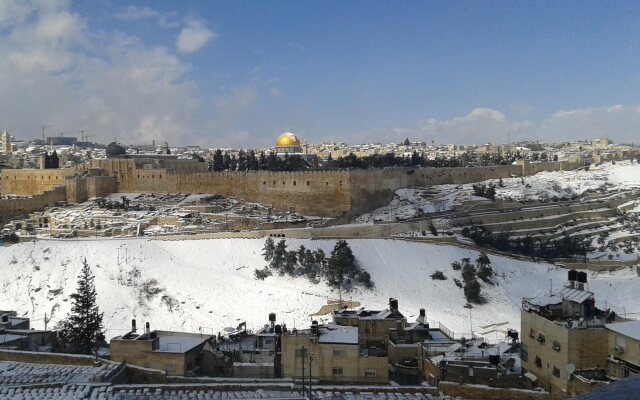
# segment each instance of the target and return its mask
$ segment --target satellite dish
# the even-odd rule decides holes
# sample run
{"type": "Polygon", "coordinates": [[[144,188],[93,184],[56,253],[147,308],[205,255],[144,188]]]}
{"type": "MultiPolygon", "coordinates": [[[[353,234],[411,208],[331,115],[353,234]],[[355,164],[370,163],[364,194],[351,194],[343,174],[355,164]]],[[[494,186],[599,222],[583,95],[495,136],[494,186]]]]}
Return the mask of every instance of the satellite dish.
{"type": "Polygon", "coordinates": [[[576,368],[574,364],[568,364],[565,369],[567,373],[567,375],[571,375],[574,371],[575,373],[576,368]]]}
{"type": "Polygon", "coordinates": [[[509,359],[505,361],[503,365],[504,365],[505,368],[510,369],[514,367],[516,362],[516,359],[514,358],[509,358],[509,359]]]}

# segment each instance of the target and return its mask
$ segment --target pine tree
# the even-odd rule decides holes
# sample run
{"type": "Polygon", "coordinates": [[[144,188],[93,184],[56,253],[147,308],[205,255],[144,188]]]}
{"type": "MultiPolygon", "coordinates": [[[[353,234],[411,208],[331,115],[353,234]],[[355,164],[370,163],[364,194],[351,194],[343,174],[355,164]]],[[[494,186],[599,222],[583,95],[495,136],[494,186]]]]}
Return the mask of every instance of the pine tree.
{"type": "Polygon", "coordinates": [[[283,240],[279,241],[275,247],[273,254],[273,256],[271,260],[270,267],[280,271],[284,266],[286,259],[287,251],[287,247],[286,242],[283,238],[283,240]]]}
{"type": "Polygon", "coordinates": [[[62,341],[67,347],[71,351],[83,354],[91,354],[98,344],[104,341],[103,324],[103,313],[100,312],[96,302],[97,293],[94,284],[94,278],[89,265],[85,257],[83,261],[83,266],[78,279],[77,291],[71,295],[72,303],[71,312],[66,319],[60,322],[58,326],[59,334],[62,341]]]}
{"type": "Polygon", "coordinates": [[[473,303],[479,303],[482,299],[480,295],[481,291],[481,287],[479,282],[475,279],[465,281],[464,288],[464,294],[468,302],[473,303]]]}
{"type": "Polygon", "coordinates": [[[54,150],[51,155],[50,160],[51,168],[55,169],[59,168],[59,158],[56,150],[54,150]]]}
{"type": "Polygon", "coordinates": [[[339,240],[336,244],[329,259],[326,271],[326,275],[329,285],[333,287],[340,287],[343,283],[346,276],[352,275],[355,269],[355,258],[347,242],[343,240],[339,240]]]}
{"type": "Polygon", "coordinates": [[[213,155],[213,165],[212,167],[213,171],[222,171],[224,168],[224,162],[222,152],[220,149],[216,149],[213,155]]]}
{"type": "Polygon", "coordinates": [[[262,255],[267,262],[271,261],[273,259],[275,248],[274,242],[272,238],[268,237],[265,242],[263,249],[262,255]]]}

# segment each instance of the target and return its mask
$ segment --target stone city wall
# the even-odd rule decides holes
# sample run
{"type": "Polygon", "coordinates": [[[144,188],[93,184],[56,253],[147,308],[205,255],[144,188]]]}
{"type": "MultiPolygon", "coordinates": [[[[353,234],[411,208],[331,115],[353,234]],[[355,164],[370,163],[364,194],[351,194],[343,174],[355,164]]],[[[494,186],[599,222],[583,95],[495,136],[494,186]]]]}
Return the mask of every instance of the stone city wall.
{"type": "Polygon", "coordinates": [[[60,186],[64,186],[65,178],[76,174],[75,168],[66,168],[64,169],[4,169],[1,171],[2,181],[2,188],[1,193],[4,195],[11,194],[23,196],[29,196],[41,194],[60,186]]]}
{"type": "Polygon", "coordinates": [[[27,198],[7,199],[0,199],[0,223],[5,223],[13,217],[22,215],[26,215],[35,211],[43,210],[46,207],[52,206],[57,202],[61,202],[66,201],[66,191],[64,186],[59,186],[51,190],[47,191],[41,194],[37,194],[27,198]]]}
{"type": "MultiPolygon", "coordinates": [[[[100,167],[109,176],[115,178],[115,191],[123,193],[208,193],[231,197],[240,197],[250,201],[270,204],[279,209],[290,210],[306,215],[310,215],[348,218],[388,204],[396,190],[401,188],[443,184],[461,184],[528,174],[546,170],[575,169],[581,165],[562,162],[532,164],[524,162],[516,165],[464,168],[394,168],[377,170],[322,171],[270,172],[271,171],[219,172],[215,173],[153,168],[149,165],[137,166],[133,159],[107,159],[103,160],[93,160],[88,164],[80,165],[75,169],[43,170],[3,170],[3,194],[33,195],[65,184],[64,178],[79,172],[86,172],[100,167]]],[[[69,192],[71,203],[94,196],[89,181],[83,184],[77,181],[69,192]]],[[[105,180],[96,183],[95,195],[111,189],[112,182],[105,180]]]]}

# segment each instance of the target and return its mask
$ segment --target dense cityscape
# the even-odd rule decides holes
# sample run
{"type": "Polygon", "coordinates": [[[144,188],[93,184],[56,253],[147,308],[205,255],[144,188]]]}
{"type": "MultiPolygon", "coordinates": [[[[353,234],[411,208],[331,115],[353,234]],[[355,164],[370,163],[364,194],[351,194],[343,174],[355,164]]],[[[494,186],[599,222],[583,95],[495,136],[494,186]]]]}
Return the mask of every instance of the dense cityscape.
{"type": "Polygon", "coordinates": [[[0,399],[69,399],[138,400],[211,399],[352,400],[635,399],[640,385],[640,146],[636,144],[640,107],[584,105],[637,98],[634,84],[614,74],[615,83],[596,81],[590,68],[621,68],[631,57],[627,46],[608,53],[620,37],[604,22],[606,47],[560,35],[573,45],[598,56],[588,60],[567,51],[551,61],[577,80],[586,73],[588,93],[560,80],[551,69],[522,78],[548,61],[547,47],[560,49],[567,44],[545,34],[583,28],[579,17],[605,16],[627,30],[635,26],[621,3],[605,9],[590,3],[584,10],[540,8],[545,16],[529,16],[530,6],[486,3],[489,14],[472,3],[332,4],[292,3],[193,3],[106,1],[89,8],[76,1],[0,1],[0,125],[0,399]],[[490,51],[495,61],[461,38],[503,44],[490,51]],[[520,26],[546,20],[533,34],[520,26]],[[490,87],[481,82],[495,71],[502,71],[490,87]],[[515,60],[506,71],[498,60],[513,56],[515,60]],[[260,23],[288,22],[270,26],[268,38],[260,23]],[[566,26],[547,24],[560,14],[566,26]],[[471,11],[464,24],[455,19],[471,11]]]}

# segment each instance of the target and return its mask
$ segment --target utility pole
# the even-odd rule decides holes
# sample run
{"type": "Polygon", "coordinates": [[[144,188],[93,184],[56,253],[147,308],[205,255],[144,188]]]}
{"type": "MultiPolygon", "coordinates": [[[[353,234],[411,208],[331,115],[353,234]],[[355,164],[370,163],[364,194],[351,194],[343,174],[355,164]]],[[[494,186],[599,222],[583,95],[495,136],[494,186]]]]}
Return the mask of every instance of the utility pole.
{"type": "Polygon", "coordinates": [[[302,389],[301,391],[304,395],[305,391],[305,372],[304,368],[305,366],[305,362],[306,348],[303,346],[301,350],[302,368],[302,389]]]}
{"type": "Polygon", "coordinates": [[[44,143],[46,144],[45,135],[45,129],[48,128],[56,126],[54,125],[42,125],[38,128],[41,128],[42,132],[42,138],[44,143]]]}

